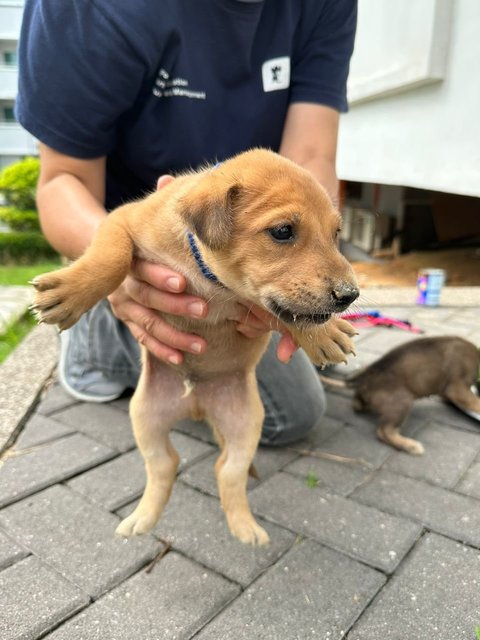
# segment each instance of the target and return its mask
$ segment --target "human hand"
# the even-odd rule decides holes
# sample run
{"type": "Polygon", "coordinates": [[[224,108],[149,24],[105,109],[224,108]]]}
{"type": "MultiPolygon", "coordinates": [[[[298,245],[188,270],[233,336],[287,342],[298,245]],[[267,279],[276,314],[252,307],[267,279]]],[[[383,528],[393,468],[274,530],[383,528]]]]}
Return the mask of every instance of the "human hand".
{"type": "Polygon", "coordinates": [[[159,311],[170,314],[195,318],[204,318],[208,312],[207,303],[200,298],[184,293],[186,286],[185,278],[168,267],[137,259],[133,264],[130,273],[120,286],[108,298],[114,315],[125,323],[136,340],[162,361],[179,364],[183,361],[183,351],[199,355],[206,350],[206,341],[197,335],[184,333],[175,329],[156,312],[159,311]]]}
{"type": "Polygon", "coordinates": [[[273,330],[281,332],[281,338],[277,347],[277,356],[280,361],[287,363],[298,348],[292,336],[287,327],[271,314],[257,305],[246,302],[238,306],[238,313],[231,319],[237,322],[237,330],[243,335],[250,338],[258,337],[273,330]]]}
{"type": "MultiPolygon", "coordinates": [[[[184,351],[199,355],[205,351],[206,341],[198,336],[178,331],[171,326],[156,312],[160,311],[170,314],[202,319],[208,314],[207,302],[198,297],[185,294],[186,282],[184,276],[163,265],[155,264],[142,260],[136,260],[132,265],[131,272],[120,286],[108,298],[114,315],[126,324],[134,337],[160,360],[176,364],[181,364],[184,351]]],[[[173,176],[162,176],[157,182],[157,189],[161,189],[174,180],[173,176]]]]}

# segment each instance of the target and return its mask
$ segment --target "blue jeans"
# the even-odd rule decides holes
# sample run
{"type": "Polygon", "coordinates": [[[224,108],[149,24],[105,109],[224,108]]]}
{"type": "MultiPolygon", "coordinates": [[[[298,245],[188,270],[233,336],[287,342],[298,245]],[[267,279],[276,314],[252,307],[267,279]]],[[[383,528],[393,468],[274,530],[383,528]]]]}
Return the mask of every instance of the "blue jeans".
{"type": "MultiPolygon", "coordinates": [[[[276,349],[279,339],[279,334],[274,334],[267,351],[256,368],[260,394],[265,408],[265,419],[262,432],[261,443],[267,445],[285,445],[303,437],[315,426],[324,414],[326,403],[324,391],[314,367],[302,350],[297,351],[288,364],[281,363],[276,356],[276,349]]],[[[78,323],[70,330],[69,341],[69,355],[66,364],[68,376],[68,366],[74,362],[77,370],[79,365],[87,371],[95,370],[100,371],[110,380],[121,383],[128,387],[135,388],[140,374],[140,347],[124,324],[113,316],[107,301],[102,301],[82,317],[78,323]]]]}

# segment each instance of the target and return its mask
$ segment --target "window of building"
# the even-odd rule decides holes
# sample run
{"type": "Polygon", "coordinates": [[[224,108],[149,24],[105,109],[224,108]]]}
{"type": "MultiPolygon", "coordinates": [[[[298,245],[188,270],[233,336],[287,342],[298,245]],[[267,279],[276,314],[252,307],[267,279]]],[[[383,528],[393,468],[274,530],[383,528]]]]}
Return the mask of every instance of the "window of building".
{"type": "Polygon", "coordinates": [[[0,108],[0,118],[1,122],[7,123],[16,122],[16,120],[13,106],[5,106],[0,108]]]}
{"type": "Polygon", "coordinates": [[[17,66],[17,52],[12,50],[2,51],[2,60],[4,65],[9,66],[17,66]]]}

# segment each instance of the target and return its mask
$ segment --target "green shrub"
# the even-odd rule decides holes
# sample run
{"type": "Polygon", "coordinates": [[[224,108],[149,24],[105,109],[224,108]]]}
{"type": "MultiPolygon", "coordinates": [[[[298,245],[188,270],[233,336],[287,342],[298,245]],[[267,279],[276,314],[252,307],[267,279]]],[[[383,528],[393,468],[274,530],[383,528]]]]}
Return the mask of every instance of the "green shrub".
{"type": "Polygon", "coordinates": [[[21,232],[16,232],[0,233],[0,263],[5,264],[13,263],[29,264],[57,257],[58,255],[45,239],[40,232],[30,231],[25,231],[21,232]]]}
{"type": "Polygon", "coordinates": [[[37,211],[31,209],[25,210],[21,210],[11,206],[9,207],[0,207],[0,220],[7,224],[12,231],[40,231],[40,225],[37,211]]]}
{"type": "Polygon", "coordinates": [[[18,209],[27,210],[35,209],[35,195],[40,169],[39,158],[28,157],[22,160],[4,168],[0,173],[0,191],[4,195],[6,203],[18,209]]]}

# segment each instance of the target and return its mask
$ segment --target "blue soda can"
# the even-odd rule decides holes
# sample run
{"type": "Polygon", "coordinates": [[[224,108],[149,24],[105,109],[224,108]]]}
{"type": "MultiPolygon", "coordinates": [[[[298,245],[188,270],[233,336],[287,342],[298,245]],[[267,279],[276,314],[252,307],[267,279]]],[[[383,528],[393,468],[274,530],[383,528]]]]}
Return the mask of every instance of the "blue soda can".
{"type": "Polygon", "coordinates": [[[445,281],[446,275],[445,271],[442,269],[424,269],[419,271],[417,281],[417,294],[416,303],[420,305],[433,306],[438,306],[443,285],[445,281]]]}

